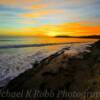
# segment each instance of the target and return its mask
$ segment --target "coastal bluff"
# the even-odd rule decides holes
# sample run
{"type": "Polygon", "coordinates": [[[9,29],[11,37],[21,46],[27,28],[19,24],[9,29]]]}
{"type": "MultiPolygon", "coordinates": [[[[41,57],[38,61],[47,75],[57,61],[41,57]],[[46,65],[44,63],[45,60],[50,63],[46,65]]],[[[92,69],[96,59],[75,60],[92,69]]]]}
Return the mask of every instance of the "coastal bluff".
{"type": "Polygon", "coordinates": [[[100,40],[99,40],[93,44],[91,44],[91,46],[87,48],[90,52],[87,52],[85,51],[74,56],[73,55],[69,55],[63,51],[69,48],[64,48],[61,52],[53,54],[45,59],[44,59],[39,63],[37,63],[37,62],[33,64],[33,68],[28,70],[21,74],[10,82],[6,87],[0,89],[0,92],[4,92],[6,96],[6,97],[1,94],[3,93],[0,93],[0,100],[100,100],[100,40]],[[8,92],[8,95],[5,93],[8,92]],[[19,92],[19,96],[17,95],[19,92]]]}

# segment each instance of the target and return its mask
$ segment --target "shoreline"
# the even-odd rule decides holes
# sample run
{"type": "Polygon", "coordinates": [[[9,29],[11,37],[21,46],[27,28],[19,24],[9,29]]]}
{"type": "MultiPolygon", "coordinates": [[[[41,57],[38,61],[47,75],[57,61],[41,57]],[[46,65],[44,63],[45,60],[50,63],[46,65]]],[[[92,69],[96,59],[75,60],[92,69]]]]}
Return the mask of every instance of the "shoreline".
{"type": "MultiPolygon", "coordinates": [[[[17,77],[22,73],[23,73],[27,70],[32,68],[32,64],[36,62],[37,63],[41,62],[41,64],[43,60],[48,59],[48,56],[50,58],[51,57],[52,59],[52,55],[54,59],[57,55],[61,55],[58,53],[63,52],[65,52],[70,54],[74,53],[73,54],[77,52],[81,52],[82,51],[83,52],[86,48],[86,44],[88,47],[88,45],[93,43],[85,42],[87,43],[84,42],[76,45],[76,41],[75,43],[71,43],[73,44],[69,46],[66,45],[61,47],[58,47],[60,48],[56,50],[48,53],[46,54],[45,52],[44,55],[40,56],[42,58],[39,58],[38,54],[37,57],[35,57],[36,55],[31,54],[34,56],[29,55],[27,56],[27,53],[26,55],[24,54],[26,57],[30,56],[29,57],[31,58],[27,58],[27,59],[26,61],[25,59],[26,63],[25,65],[23,62],[24,61],[24,59],[23,57],[23,61],[19,61],[19,64],[19,65],[16,63],[12,66],[15,66],[15,67],[15,71],[13,67],[11,71],[14,70],[15,72],[14,74],[12,71],[11,75],[9,71],[11,65],[9,66],[9,62],[8,64],[5,60],[5,63],[7,63],[9,67],[8,68],[7,71],[4,72],[7,72],[7,74],[9,74],[7,77],[6,73],[5,74],[5,76],[6,78],[0,81],[1,82],[0,87],[4,87],[12,80],[17,77]],[[21,71],[20,69],[24,66],[26,66],[26,70],[25,68],[21,71]],[[31,59],[35,59],[33,60],[31,62],[31,59]],[[19,73],[17,69],[17,68],[19,69],[19,73]],[[16,66],[18,66],[21,68],[16,67],[16,66]],[[23,65],[20,64],[21,63],[23,63],[23,64],[23,65]],[[78,50],[79,49],[81,50],[78,50]],[[10,76],[12,77],[9,77],[10,76]]],[[[16,59],[15,58],[10,61],[14,61],[16,60],[16,59]]],[[[20,55],[19,60],[21,57],[20,55]]],[[[10,63],[14,64],[12,62],[10,63]]],[[[18,59],[17,56],[16,58],[18,59]]]]}
{"type": "MultiPolygon", "coordinates": [[[[81,91],[87,91],[88,88],[98,89],[99,86],[100,88],[99,81],[99,80],[95,79],[98,77],[96,72],[94,71],[100,70],[98,66],[100,66],[99,62],[100,58],[100,52],[99,54],[100,46],[100,41],[93,43],[92,45],[91,43],[91,47],[87,48],[92,52],[87,52],[85,51],[73,56],[74,55],[71,55],[69,56],[66,51],[66,49],[68,50],[69,48],[65,48],[54,54],[44,59],[39,63],[35,62],[37,63],[33,64],[33,68],[26,71],[11,81],[4,89],[6,91],[7,89],[14,92],[14,91],[18,92],[19,91],[24,90],[24,93],[26,90],[35,89],[41,89],[39,90],[49,89],[47,90],[53,89],[54,91],[57,89],[59,90],[66,89],[66,91],[76,91],[74,90],[81,91]],[[96,84],[97,88],[93,86],[95,86],[96,84]]],[[[24,96],[22,100],[26,99],[24,98],[24,96]]],[[[78,98],[77,100],[82,100],[78,98]]],[[[28,100],[32,100],[31,98],[28,100]]],[[[69,100],[71,100],[70,98],[69,100]]]]}
{"type": "Polygon", "coordinates": [[[62,45],[68,44],[72,44],[81,43],[86,43],[84,42],[68,42],[70,43],[66,42],[61,42],[63,43],[54,43],[40,44],[22,44],[18,45],[20,44],[16,45],[2,45],[1,44],[0,49],[4,49],[17,48],[24,48],[35,47],[48,46],[62,45]]]}
{"type": "MultiPolygon", "coordinates": [[[[70,47],[65,47],[67,48],[63,47],[65,48],[59,49],[59,51],[57,51],[48,56],[43,58],[43,59],[39,61],[37,59],[34,63],[30,63],[32,64],[32,68],[30,68],[25,71],[21,73],[16,77],[11,80],[10,81],[8,84],[12,81],[16,79],[18,76],[19,78],[21,74],[22,75],[28,71],[30,70],[34,70],[35,73],[36,69],[38,71],[37,65],[38,66],[42,65],[42,63],[48,62],[54,58],[64,53],[64,50],[69,50],[70,47]]],[[[8,85],[4,85],[6,86],[0,87],[0,88],[4,88],[8,85]]],[[[39,69],[42,69],[42,67],[39,67],[39,69]]]]}

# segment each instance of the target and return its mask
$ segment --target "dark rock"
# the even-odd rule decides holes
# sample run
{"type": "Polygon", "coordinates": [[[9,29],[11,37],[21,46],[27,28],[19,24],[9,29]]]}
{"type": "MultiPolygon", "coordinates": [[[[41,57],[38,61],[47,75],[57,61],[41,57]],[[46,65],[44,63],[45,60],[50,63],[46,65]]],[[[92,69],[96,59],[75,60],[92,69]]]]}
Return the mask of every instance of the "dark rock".
{"type": "Polygon", "coordinates": [[[52,71],[48,72],[50,71],[42,73],[42,76],[54,76],[58,74],[55,72],[50,72],[52,71]]]}
{"type": "Polygon", "coordinates": [[[93,85],[96,85],[98,83],[95,81],[93,81],[93,85]]]}
{"type": "Polygon", "coordinates": [[[45,82],[44,82],[40,84],[40,90],[44,91],[42,90],[44,90],[47,83],[45,82]]]}

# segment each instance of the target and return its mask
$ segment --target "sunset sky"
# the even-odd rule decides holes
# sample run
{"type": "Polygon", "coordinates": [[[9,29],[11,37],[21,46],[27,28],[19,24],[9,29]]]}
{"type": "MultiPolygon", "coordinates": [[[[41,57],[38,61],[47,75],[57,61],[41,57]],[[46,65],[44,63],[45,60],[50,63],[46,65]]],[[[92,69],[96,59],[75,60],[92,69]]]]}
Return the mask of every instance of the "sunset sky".
{"type": "Polygon", "coordinates": [[[0,36],[47,36],[66,35],[72,35],[76,36],[89,35],[100,35],[100,0],[0,0],[0,36]]]}

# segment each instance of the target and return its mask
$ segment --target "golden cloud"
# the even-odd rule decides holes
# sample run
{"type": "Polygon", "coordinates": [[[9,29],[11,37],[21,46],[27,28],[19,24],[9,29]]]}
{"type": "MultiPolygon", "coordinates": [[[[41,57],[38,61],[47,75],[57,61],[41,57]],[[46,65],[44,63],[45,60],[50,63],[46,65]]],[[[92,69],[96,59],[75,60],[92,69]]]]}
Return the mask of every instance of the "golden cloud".
{"type": "Polygon", "coordinates": [[[53,1],[45,3],[35,4],[31,6],[25,7],[28,9],[34,9],[32,10],[37,9],[41,9],[51,7],[60,6],[65,4],[65,2],[58,2],[53,1]]]}
{"type": "Polygon", "coordinates": [[[0,0],[0,5],[4,5],[14,7],[22,7],[22,9],[25,5],[26,4],[34,2],[38,2],[42,0],[0,0]]]}
{"type": "Polygon", "coordinates": [[[39,11],[30,13],[27,13],[19,14],[19,16],[27,18],[36,18],[47,15],[54,14],[61,14],[65,12],[62,10],[43,10],[39,11]]]}

